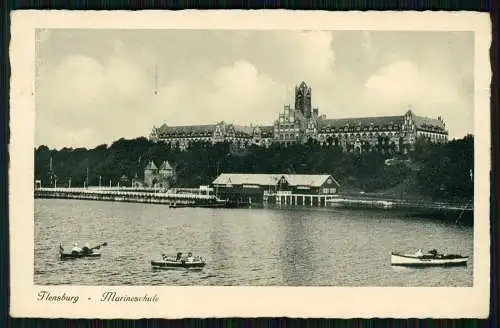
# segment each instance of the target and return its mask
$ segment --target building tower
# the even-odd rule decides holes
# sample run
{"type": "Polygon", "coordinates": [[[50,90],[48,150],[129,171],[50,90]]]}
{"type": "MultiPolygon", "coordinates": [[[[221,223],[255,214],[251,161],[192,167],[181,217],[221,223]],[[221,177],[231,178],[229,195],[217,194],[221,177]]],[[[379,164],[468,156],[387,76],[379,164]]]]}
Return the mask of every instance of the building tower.
{"type": "Polygon", "coordinates": [[[312,115],[311,94],[311,88],[307,86],[307,84],[303,81],[300,85],[295,88],[295,110],[300,111],[305,118],[310,119],[312,115]]]}
{"type": "Polygon", "coordinates": [[[153,187],[157,181],[158,169],[152,160],[149,164],[148,164],[144,170],[144,182],[147,187],[153,187]]]}
{"type": "Polygon", "coordinates": [[[162,178],[166,179],[172,177],[173,175],[173,169],[171,165],[170,165],[168,161],[164,161],[160,167],[158,172],[161,177],[162,178]]]}

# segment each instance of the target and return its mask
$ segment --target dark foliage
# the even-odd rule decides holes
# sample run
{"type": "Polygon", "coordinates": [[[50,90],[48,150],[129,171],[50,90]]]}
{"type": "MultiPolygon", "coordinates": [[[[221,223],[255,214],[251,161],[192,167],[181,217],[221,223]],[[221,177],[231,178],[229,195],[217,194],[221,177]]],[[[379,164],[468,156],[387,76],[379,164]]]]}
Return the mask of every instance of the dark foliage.
{"type": "Polygon", "coordinates": [[[474,139],[472,135],[468,135],[462,139],[451,141],[444,145],[434,145],[421,141],[417,142],[415,155],[421,163],[421,168],[417,175],[418,184],[427,194],[437,198],[472,198],[474,185],[473,183],[474,165],[474,139]]]}
{"type": "Polygon", "coordinates": [[[177,174],[177,187],[195,187],[209,183],[221,172],[263,173],[331,174],[338,180],[344,190],[379,191],[392,188],[402,184],[414,184],[420,193],[435,198],[471,198],[473,190],[473,184],[470,178],[470,171],[473,167],[473,136],[466,136],[465,138],[451,141],[444,145],[431,144],[422,139],[417,141],[414,152],[407,156],[397,156],[391,152],[370,151],[356,152],[343,152],[336,144],[322,146],[312,140],[302,145],[291,145],[287,146],[273,145],[268,148],[252,146],[246,149],[239,149],[228,143],[211,144],[204,142],[194,143],[185,151],[163,143],[155,143],[145,138],[139,138],[130,140],[120,139],[109,146],[101,145],[89,150],[83,148],[52,150],[43,145],[35,150],[35,176],[44,186],[53,185],[56,177],[58,186],[67,186],[71,177],[71,186],[82,186],[88,177],[88,185],[99,185],[99,178],[102,185],[116,185],[119,180],[123,184],[131,183],[133,178],[142,178],[144,168],[151,159],[158,165],[166,159],[175,167],[177,174]],[[402,160],[394,165],[387,166],[384,161],[389,158],[398,158],[402,160]],[[50,158],[52,156],[53,178],[51,183],[50,158]]]}

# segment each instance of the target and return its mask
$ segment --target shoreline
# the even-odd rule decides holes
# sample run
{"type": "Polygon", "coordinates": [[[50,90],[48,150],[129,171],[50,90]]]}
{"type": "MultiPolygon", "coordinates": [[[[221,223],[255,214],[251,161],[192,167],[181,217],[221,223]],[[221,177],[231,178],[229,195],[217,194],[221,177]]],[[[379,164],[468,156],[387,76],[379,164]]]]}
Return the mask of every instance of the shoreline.
{"type": "Polygon", "coordinates": [[[447,220],[453,220],[457,223],[473,224],[474,210],[470,204],[464,204],[445,202],[414,201],[406,199],[397,199],[386,197],[344,195],[340,194],[331,199],[322,206],[294,205],[287,205],[277,204],[273,202],[253,203],[229,204],[213,195],[164,193],[125,190],[87,189],[78,188],[72,189],[67,188],[53,189],[35,189],[34,199],[68,199],[98,201],[156,204],[166,205],[172,208],[198,207],[203,208],[263,208],[267,207],[279,209],[291,208],[312,209],[324,208],[337,209],[370,210],[378,210],[394,212],[402,212],[409,216],[441,217],[447,220]]]}

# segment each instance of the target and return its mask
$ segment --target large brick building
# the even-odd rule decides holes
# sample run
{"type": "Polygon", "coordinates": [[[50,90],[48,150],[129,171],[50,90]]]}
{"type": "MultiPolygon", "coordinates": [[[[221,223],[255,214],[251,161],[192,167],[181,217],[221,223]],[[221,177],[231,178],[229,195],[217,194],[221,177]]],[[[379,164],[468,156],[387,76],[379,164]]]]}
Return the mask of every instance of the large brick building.
{"type": "Polygon", "coordinates": [[[390,150],[398,152],[405,152],[412,149],[418,137],[424,137],[433,142],[446,142],[448,138],[448,132],[442,117],[433,118],[417,116],[410,107],[400,115],[354,118],[328,119],[323,115],[319,116],[319,109],[312,106],[312,88],[302,81],[295,89],[295,108],[285,105],[282,113],[279,114],[273,125],[265,126],[243,126],[222,122],[210,125],[172,126],[163,125],[159,127],[154,127],[149,138],[153,140],[168,143],[186,150],[192,142],[203,141],[213,143],[228,141],[240,147],[246,147],[253,144],[267,147],[273,143],[288,144],[299,142],[303,143],[312,139],[323,145],[337,145],[346,151],[370,151],[374,149],[390,150]]]}

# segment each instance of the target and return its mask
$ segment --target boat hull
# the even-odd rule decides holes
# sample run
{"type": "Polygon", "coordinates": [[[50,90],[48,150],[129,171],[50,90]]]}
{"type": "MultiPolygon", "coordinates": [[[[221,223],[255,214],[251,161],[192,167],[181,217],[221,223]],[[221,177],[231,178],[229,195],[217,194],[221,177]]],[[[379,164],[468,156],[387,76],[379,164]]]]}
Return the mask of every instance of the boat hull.
{"type": "Polygon", "coordinates": [[[98,253],[84,254],[64,253],[60,253],[60,259],[63,260],[67,260],[85,258],[100,258],[102,254],[98,253]]]}
{"type": "Polygon", "coordinates": [[[456,255],[451,255],[440,257],[427,256],[419,257],[404,254],[400,254],[393,253],[391,256],[391,265],[396,266],[457,266],[466,265],[469,257],[465,257],[456,255]]]}
{"type": "Polygon", "coordinates": [[[204,262],[197,262],[175,261],[155,260],[151,260],[151,264],[153,268],[166,269],[202,269],[207,264],[204,262]]]}

